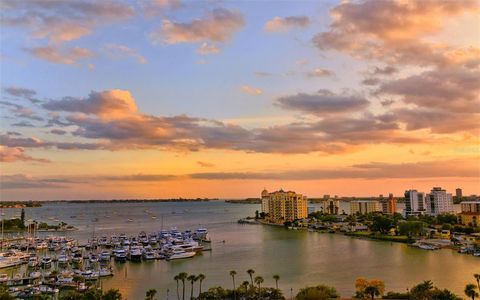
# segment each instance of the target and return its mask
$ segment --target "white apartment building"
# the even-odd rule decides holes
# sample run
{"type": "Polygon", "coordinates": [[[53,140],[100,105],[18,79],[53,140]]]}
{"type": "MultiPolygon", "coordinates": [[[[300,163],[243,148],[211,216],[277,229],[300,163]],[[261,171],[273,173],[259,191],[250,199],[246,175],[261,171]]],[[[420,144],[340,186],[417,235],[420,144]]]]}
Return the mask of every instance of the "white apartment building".
{"type": "Polygon", "coordinates": [[[447,213],[455,213],[453,202],[452,194],[447,193],[446,191],[440,187],[434,187],[429,194],[426,195],[426,213],[430,215],[437,215],[447,213]]]}

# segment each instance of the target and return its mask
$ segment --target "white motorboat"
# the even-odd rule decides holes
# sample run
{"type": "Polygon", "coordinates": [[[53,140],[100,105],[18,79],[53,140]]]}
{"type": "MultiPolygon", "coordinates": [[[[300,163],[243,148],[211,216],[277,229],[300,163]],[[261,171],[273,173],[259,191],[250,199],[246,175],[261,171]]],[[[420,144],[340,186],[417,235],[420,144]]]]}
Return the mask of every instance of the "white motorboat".
{"type": "Polygon", "coordinates": [[[30,277],[34,279],[37,279],[41,277],[42,276],[41,272],[37,271],[34,271],[30,273],[30,277]]]}
{"type": "Polygon", "coordinates": [[[89,259],[90,263],[97,263],[99,260],[98,256],[96,255],[98,254],[92,253],[89,254],[89,259]]]}
{"type": "Polygon", "coordinates": [[[102,251],[99,257],[99,260],[104,262],[109,261],[110,261],[110,252],[106,251],[102,251]]]}
{"type": "Polygon", "coordinates": [[[69,263],[70,259],[68,255],[66,255],[63,251],[58,257],[58,263],[61,264],[65,264],[69,263]]]}
{"type": "Polygon", "coordinates": [[[116,261],[126,261],[127,257],[125,250],[121,249],[117,249],[115,252],[114,257],[116,261]]]}
{"type": "Polygon", "coordinates": [[[8,280],[8,275],[6,274],[0,274],[0,283],[6,283],[8,280]]]}
{"type": "Polygon", "coordinates": [[[38,258],[37,256],[34,256],[29,258],[28,267],[33,268],[37,267],[39,265],[38,258]]]}
{"type": "Polygon", "coordinates": [[[152,248],[147,248],[143,254],[143,258],[146,260],[152,260],[156,259],[156,254],[153,250],[152,248]]]}
{"type": "Polygon", "coordinates": [[[142,255],[142,253],[141,248],[137,247],[132,247],[129,252],[129,259],[132,261],[141,261],[142,255]]]}
{"type": "Polygon", "coordinates": [[[196,255],[196,253],[194,252],[187,252],[182,249],[178,248],[174,248],[170,256],[168,256],[168,260],[183,259],[190,258],[196,255]]]}
{"type": "Polygon", "coordinates": [[[52,260],[49,256],[44,256],[43,258],[42,256],[41,263],[42,267],[47,268],[49,268],[51,266],[52,260]]]}

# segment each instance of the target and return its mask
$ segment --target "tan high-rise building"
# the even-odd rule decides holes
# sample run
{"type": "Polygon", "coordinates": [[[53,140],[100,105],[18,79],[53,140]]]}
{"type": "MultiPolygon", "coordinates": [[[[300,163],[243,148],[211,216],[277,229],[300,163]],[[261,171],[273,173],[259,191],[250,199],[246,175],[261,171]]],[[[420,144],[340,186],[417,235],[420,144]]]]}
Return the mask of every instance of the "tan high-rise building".
{"type": "Polygon", "coordinates": [[[322,201],[322,212],[325,214],[338,215],[339,213],[340,205],[340,201],[336,198],[329,198],[325,199],[325,197],[322,201]]]}
{"type": "Polygon", "coordinates": [[[268,198],[266,197],[266,193],[262,193],[262,209],[265,213],[266,207],[264,210],[264,200],[265,198],[265,203],[268,207],[268,220],[272,222],[278,223],[282,223],[286,221],[293,221],[293,220],[306,218],[308,217],[307,206],[307,197],[296,193],[292,191],[286,191],[280,190],[268,194],[268,198]]]}
{"type": "Polygon", "coordinates": [[[382,209],[379,201],[373,200],[354,200],[350,202],[350,213],[353,214],[365,214],[369,213],[382,211],[382,209]]]}

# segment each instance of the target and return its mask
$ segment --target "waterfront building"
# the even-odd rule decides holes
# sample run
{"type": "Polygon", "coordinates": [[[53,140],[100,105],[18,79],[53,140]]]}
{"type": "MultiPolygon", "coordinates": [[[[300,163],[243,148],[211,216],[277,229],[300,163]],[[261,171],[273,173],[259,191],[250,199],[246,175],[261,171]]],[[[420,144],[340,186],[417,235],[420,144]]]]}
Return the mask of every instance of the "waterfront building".
{"type": "Polygon", "coordinates": [[[329,198],[325,199],[325,197],[322,201],[322,205],[323,213],[328,214],[338,215],[339,213],[340,203],[339,199],[335,198],[329,198]]]}
{"type": "Polygon", "coordinates": [[[307,197],[301,194],[298,194],[293,191],[286,191],[280,190],[268,194],[268,200],[265,202],[268,203],[268,215],[267,219],[272,222],[277,223],[282,223],[286,221],[291,221],[299,219],[303,219],[308,217],[307,204],[307,197]]]}
{"type": "Polygon", "coordinates": [[[268,214],[269,212],[269,204],[268,206],[269,195],[268,191],[265,189],[264,189],[261,194],[261,208],[263,213],[268,214]]]}
{"type": "Polygon", "coordinates": [[[388,198],[384,199],[382,195],[381,197],[382,213],[392,215],[396,213],[397,208],[396,204],[396,200],[393,195],[393,194],[390,193],[388,198]]]}
{"type": "Polygon", "coordinates": [[[464,201],[460,203],[461,207],[461,211],[458,215],[458,222],[463,225],[476,227],[480,226],[480,200],[476,200],[474,201],[464,201]]]}
{"type": "Polygon", "coordinates": [[[424,193],[419,192],[416,190],[406,190],[404,196],[405,194],[405,216],[418,215],[424,214],[426,210],[426,206],[424,193]]]}
{"type": "Polygon", "coordinates": [[[434,187],[429,194],[426,195],[426,214],[437,216],[436,215],[447,213],[454,213],[454,208],[453,203],[452,194],[447,193],[445,190],[440,187],[434,187]]]}
{"type": "Polygon", "coordinates": [[[382,211],[382,209],[379,201],[373,200],[354,200],[350,202],[350,213],[353,214],[365,214],[369,213],[382,211]]]}
{"type": "Polygon", "coordinates": [[[461,199],[463,196],[462,190],[461,188],[457,188],[456,191],[456,197],[457,199],[461,199]]]}

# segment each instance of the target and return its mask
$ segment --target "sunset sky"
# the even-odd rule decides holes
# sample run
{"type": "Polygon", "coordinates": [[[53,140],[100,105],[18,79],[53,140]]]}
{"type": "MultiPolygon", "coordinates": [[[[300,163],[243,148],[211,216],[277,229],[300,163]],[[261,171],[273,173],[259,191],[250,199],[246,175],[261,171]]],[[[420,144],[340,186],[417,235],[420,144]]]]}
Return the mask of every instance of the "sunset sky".
{"type": "Polygon", "coordinates": [[[259,196],[262,189],[290,189],[314,198],[326,194],[344,196],[363,196],[393,193],[398,196],[411,187],[427,192],[434,186],[442,186],[451,192],[461,186],[466,194],[480,194],[480,1],[190,1],[168,0],[146,1],[84,1],[32,0],[1,2],[0,67],[1,71],[0,128],[1,200],[97,199],[132,198],[202,197],[237,198],[259,196]]]}

